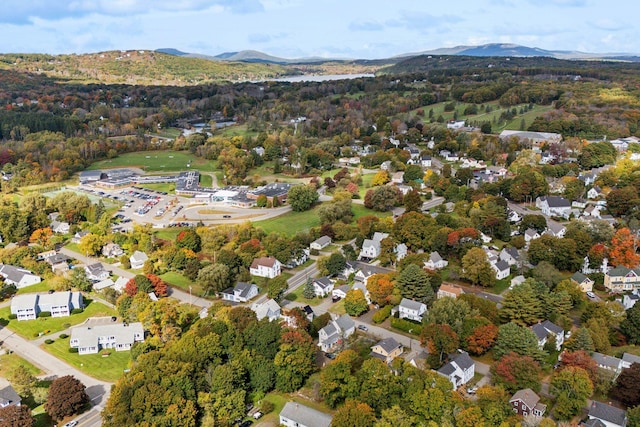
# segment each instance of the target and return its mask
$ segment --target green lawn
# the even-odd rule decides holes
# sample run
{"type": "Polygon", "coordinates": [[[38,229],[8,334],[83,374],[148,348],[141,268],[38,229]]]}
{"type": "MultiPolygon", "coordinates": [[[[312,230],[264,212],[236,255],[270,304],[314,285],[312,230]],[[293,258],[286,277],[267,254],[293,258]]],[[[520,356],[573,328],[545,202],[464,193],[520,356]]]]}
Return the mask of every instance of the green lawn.
{"type": "MultiPolygon", "coordinates": [[[[78,314],[73,314],[68,317],[58,317],[38,318],[34,320],[29,320],[19,321],[15,319],[8,321],[8,328],[25,338],[30,339],[37,338],[40,333],[47,335],[67,329],[71,326],[77,325],[83,322],[90,317],[115,316],[116,311],[98,302],[93,302],[85,298],[85,304],[88,304],[83,312],[78,314]]],[[[8,320],[10,313],[10,307],[0,308],[0,318],[8,320]]]]}
{"type": "Polygon", "coordinates": [[[247,129],[247,125],[236,125],[238,124],[232,126],[228,126],[214,131],[213,133],[217,136],[219,135],[227,137],[239,136],[243,136],[254,137],[258,135],[258,131],[251,131],[247,129]]]}
{"type": "Polygon", "coordinates": [[[140,187],[156,191],[158,191],[170,193],[174,193],[175,191],[175,183],[153,183],[149,184],[140,184],[139,187],[140,187]]]}
{"type": "Polygon", "coordinates": [[[51,289],[51,288],[47,280],[45,280],[41,282],[33,285],[22,288],[17,290],[16,294],[18,295],[27,293],[46,292],[51,289]]]}
{"type": "Polygon", "coordinates": [[[499,295],[509,287],[511,282],[511,275],[506,278],[501,280],[496,281],[495,285],[491,288],[486,290],[489,292],[499,295]]]}
{"type": "MultiPolygon", "coordinates": [[[[299,287],[292,292],[286,295],[284,298],[289,301],[293,301],[314,306],[318,305],[324,301],[324,299],[320,298],[307,299],[303,295],[304,290],[305,286],[304,285],[299,287]]],[[[326,297],[329,298],[331,297],[326,297]]]]}
{"type": "Polygon", "coordinates": [[[186,151],[143,151],[123,154],[115,158],[94,163],[88,169],[92,170],[113,168],[130,167],[135,167],[140,168],[148,172],[175,172],[187,170],[187,164],[190,164],[190,169],[208,172],[216,171],[216,163],[205,159],[200,158],[186,151]]]}
{"type": "Polygon", "coordinates": [[[69,344],[70,338],[62,339],[58,338],[51,344],[42,344],[42,348],[56,357],[70,364],[88,375],[100,380],[114,382],[118,379],[129,366],[130,360],[130,351],[125,351],[116,352],[114,349],[109,349],[110,355],[104,358],[101,351],[97,354],[83,355],[69,352],[69,344]]]}
{"type": "Polygon", "coordinates": [[[184,227],[168,227],[170,228],[165,228],[156,230],[155,233],[156,237],[160,239],[171,241],[175,241],[179,233],[185,229],[184,227]]]}
{"type": "Polygon", "coordinates": [[[320,221],[317,212],[318,206],[310,210],[301,212],[294,212],[292,211],[280,216],[266,220],[253,222],[254,226],[261,228],[267,233],[280,233],[292,236],[302,231],[307,231],[311,228],[320,226],[320,221]]]}
{"type": "Polygon", "coordinates": [[[213,181],[213,179],[211,175],[205,174],[201,174],[200,177],[200,186],[203,187],[212,187],[213,181]]]}
{"type": "Polygon", "coordinates": [[[164,280],[164,281],[173,286],[181,289],[188,292],[190,286],[192,287],[191,291],[193,295],[202,296],[204,292],[203,288],[198,284],[190,280],[181,274],[174,271],[170,271],[159,276],[164,280]]]}
{"type": "Polygon", "coordinates": [[[354,214],[354,219],[358,220],[357,219],[364,216],[375,216],[381,218],[391,216],[391,212],[381,212],[372,210],[367,208],[363,205],[357,204],[352,204],[352,211],[354,214]]]}
{"type": "Polygon", "coordinates": [[[10,354],[4,354],[0,356],[0,377],[5,378],[19,366],[22,365],[29,372],[34,376],[41,375],[43,372],[38,368],[29,362],[19,356],[15,352],[10,354]]]}
{"type": "Polygon", "coordinates": [[[49,427],[54,426],[54,423],[50,416],[47,414],[44,408],[44,404],[42,404],[32,410],[32,415],[35,419],[35,427],[49,427]]]}

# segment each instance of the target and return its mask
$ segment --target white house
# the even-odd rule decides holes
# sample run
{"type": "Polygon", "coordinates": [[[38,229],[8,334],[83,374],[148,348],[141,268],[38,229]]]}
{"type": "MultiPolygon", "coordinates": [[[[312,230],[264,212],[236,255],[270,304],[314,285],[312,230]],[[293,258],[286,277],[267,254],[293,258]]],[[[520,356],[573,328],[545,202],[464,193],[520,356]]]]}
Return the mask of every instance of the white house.
{"type": "Polygon", "coordinates": [[[330,245],[332,241],[330,236],[322,236],[310,243],[310,249],[315,250],[321,250],[330,245]]]}
{"type": "Polygon", "coordinates": [[[41,277],[34,274],[28,270],[10,265],[0,264],[0,276],[3,277],[5,284],[12,285],[19,289],[41,282],[41,277]]]}
{"type": "Polygon", "coordinates": [[[427,312],[427,306],[423,303],[419,302],[405,298],[403,298],[397,309],[398,313],[398,317],[402,319],[409,319],[414,321],[421,322],[424,314],[427,312]]]}
{"type": "Polygon", "coordinates": [[[463,128],[465,125],[465,121],[463,120],[452,120],[447,122],[447,129],[457,130],[463,128]]]}
{"type": "Polygon", "coordinates": [[[595,186],[593,187],[587,191],[587,198],[590,199],[597,199],[603,195],[602,192],[601,188],[599,186],[595,186]]]}
{"type": "Polygon", "coordinates": [[[55,220],[51,222],[51,229],[54,233],[59,234],[65,234],[69,232],[70,230],[70,224],[66,222],[62,222],[55,220]]]}
{"type": "Polygon", "coordinates": [[[466,352],[461,351],[456,355],[450,355],[451,358],[449,362],[438,369],[437,373],[449,379],[453,385],[454,390],[456,390],[461,386],[466,384],[474,377],[475,371],[475,363],[466,352]]]}
{"type": "Polygon", "coordinates": [[[323,328],[319,332],[319,340],[318,345],[324,353],[338,348],[343,342],[343,340],[347,338],[355,332],[355,322],[346,314],[345,314],[333,320],[332,320],[323,328]]]}
{"type": "Polygon", "coordinates": [[[257,285],[249,283],[242,282],[238,282],[235,287],[226,289],[221,292],[222,299],[228,301],[240,303],[249,301],[257,295],[259,290],[257,285]]]}
{"type": "Polygon", "coordinates": [[[516,265],[520,259],[520,255],[517,249],[513,247],[504,247],[499,254],[500,260],[507,262],[508,266],[516,265]]]}
{"type": "Polygon", "coordinates": [[[536,230],[529,228],[525,231],[524,238],[526,243],[528,243],[532,240],[539,238],[540,238],[540,235],[536,230]]]}
{"type": "Polygon", "coordinates": [[[110,276],[110,272],[104,269],[104,266],[100,263],[93,263],[95,264],[86,265],[85,268],[86,275],[89,280],[96,282],[101,281],[106,279],[110,276]]]}
{"type": "Polygon", "coordinates": [[[623,361],[616,357],[607,355],[597,352],[593,352],[591,355],[597,366],[600,368],[614,372],[617,376],[623,368],[623,361]]]}
{"type": "Polygon", "coordinates": [[[541,197],[536,197],[536,207],[540,209],[544,215],[551,216],[557,216],[561,217],[568,218],[571,212],[571,202],[563,197],[555,196],[545,196],[541,197]]]}
{"type": "Polygon", "coordinates": [[[542,234],[546,234],[559,238],[563,238],[566,232],[566,227],[563,225],[554,221],[549,221],[548,223],[547,230],[542,234]]]}
{"type": "Polygon", "coordinates": [[[426,155],[422,155],[420,160],[421,162],[421,166],[424,168],[428,168],[432,166],[432,160],[431,156],[426,155]]]}
{"type": "Polygon", "coordinates": [[[437,295],[436,294],[437,299],[448,297],[456,299],[459,296],[465,292],[458,286],[446,283],[442,283],[438,290],[437,295]]]}
{"type": "Polygon", "coordinates": [[[279,319],[281,316],[281,308],[277,302],[273,299],[269,299],[262,303],[255,303],[250,307],[256,314],[257,319],[261,320],[266,317],[270,322],[279,319]]]}
{"type": "Polygon", "coordinates": [[[80,355],[89,354],[96,354],[102,349],[114,349],[117,351],[123,351],[130,350],[134,343],[144,341],[144,331],[141,322],[131,323],[109,324],[86,326],[79,326],[71,329],[70,348],[77,348],[80,355]]]}
{"type": "Polygon", "coordinates": [[[21,406],[21,398],[16,392],[9,382],[3,379],[1,380],[0,387],[0,408],[5,408],[12,405],[17,406],[21,406]]]}
{"type": "Polygon", "coordinates": [[[622,363],[621,365],[623,369],[625,369],[630,368],[633,363],[637,363],[640,364],[640,356],[638,356],[625,352],[624,351],[622,358],[622,363]]]}
{"type": "Polygon", "coordinates": [[[50,312],[51,317],[61,317],[70,316],[72,310],[78,308],[83,308],[83,298],[81,292],[62,291],[64,292],[55,292],[51,294],[24,294],[14,296],[11,301],[11,313],[16,315],[18,320],[35,320],[40,312],[50,312]]]}
{"type": "Polygon", "coordinates": [[[334,286],[334,284],[327,276],[319,278],[314,279],[312,283],[314,288],[315,295],[322,298],[332,293],[334,286]]]}
{"type": "Polygon", "coordinates": [[[631,292],[633,293],[623,295],[622,303],[624,307],[625,310],[629,310],[631,308],[640,300],[640,296],[637,289],[631,292]]]}
{"type": "MultiPolygon", "coordinates": [[[[605,403],[599,402],[594,400],[589,408],[588,416],[589,420],[583,425],[588,425],[587,423],[592,420],[598,420],[606,427],[626,427],[628,421],[625,410],[623,410],[605,403]]],[[[594,426],[598,424],[590,424],[594,426]]]]}
{"type": "Polygon", "coordinates": [[[148,260],[148,256],[143,252],[137,250],[130,256],[130,260],[131,268],[134,269],[141,269],[144,265],[144,263],[148,260]]]}
{"type": "Polygon", "coordinates": [[[332,294],[332,298],[336,300],[338,299],[342,299],[346,297],[346,294],[350,289],[349,285],[343,285],[341,286],[333,289],[332,294]]]}
{"type": "Polygon", "coordinates": [[[424,267],[431,270],[435,270],[444,268],[448,265],[448,261],[443,259],[437,251],[431,252],[428,260],[424,262],[424,267]]]}
{"type": "Polygon", "coordinates": [[[330,427],[333,417],[329,414],[324,413],[304,405],[294,402],[287,402],[279,414],[279,424],[288,427],[330,427]]]}
{"type": "Polygon", "coordinates": [[[376,241],[371,239],[365,239],[363,242],[361,251],[359,255],[359,259],[365,258],[372,259],[377,258],[380,254],[380,241],[376,241]]]}
{"type": "Polygon", "coordinates": [[[559,351],[564,342],[564,330],[559,326],[547,320],[530,326],[532,330],[535,333],[538,339],[538,345],[541,349],[545,345],[548,340],[549,336],[554,335],[556,342],[556,349],[559,351]]]}
{"type": "Polygon", "coordinates": [[[102,255],[109,258],[114,258],[122,256],[124,253],[124,251],[118,244],[110,242],[103,246],[102,251],[102,255]]]}
{"type": "Polygon", "coordinates": [[[501,280],[509,276],[510,272],[510,268],[509,264],[505,261],[499,260],[491,265],[495,272],[495,276],[497,280],[501,280]]]}
{"type": "Polygon", "coordinates": [[[273,257],[261,257],[253,260],[253,261],[250,267],[250,274],[255,276],[262,277],[273,278],[279,276],[281,273],[282,264],[275,258],[273,257]]]}

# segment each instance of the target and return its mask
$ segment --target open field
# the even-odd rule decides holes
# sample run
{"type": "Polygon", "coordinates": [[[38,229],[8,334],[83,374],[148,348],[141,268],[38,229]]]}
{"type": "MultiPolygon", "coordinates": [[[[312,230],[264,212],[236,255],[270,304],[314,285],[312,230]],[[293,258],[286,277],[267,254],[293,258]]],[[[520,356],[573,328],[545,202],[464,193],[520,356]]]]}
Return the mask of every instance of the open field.
{"type": "Polygon", "coordinates": [[[189,292],[189,288],[191,285],[191,291],[194,296],[200,296],[204,295],[204,291],[202,287],[189,279],[183,275],[174,271],[170,271],[159,276],[163,279],[163,280],[172,286],[179,288],[185,291],[189,292]]]}
{"type": "Polygon", "coordinates": [[[258,135],[258,131],[251,131],[247,129],[247,125],[244,124],[240,125],[236,124],[236,125],[224,127],[214,131],[213,134],[216,136],[232,137],[235,136],[243,136],[254,137],[258,135]]]}
{"type": "Polygon", "coordinates": [[[22,288],[17,290],[16,294],[18,295],[27,293],[46,292],[51,289],[51,288],[47,280],[45,280],[41,282],[33,285],[22,288]]]}
{"type": "Polygon", "coordinates": [[[56,338],[52,344],[42,344],[42,348],[56,357],[71,365],[90,376],[103,381],[115,382],[124,372],[129,366],[130,360],[130,351],[125,351],[116,352],[113,348],[108,350],[110,354],[108,357],[103,357],[101,351],[97,354],[80,355],[77,353],[69,353],[69,344],[70,338],[56,338]]]}
{"type": "Polygon", "coordinates": [[[216,170],[216,166],[215,162],[200,158],[188,152],[182,151],[143,151],[123,154],[115,158],[101,161],[93,164],[88,168],[89,170],[132,167],[139,168],[147,172],[177,172],[192,169],[207,172],[212,172],[216,170]],[[189,169],[186,164],[190,164],[189,169]]]}
{"type": "Polygon", "coordinates": [[[150,184],[139,184],[138,186],[142,188],[148,189],[156,191],[171,193],[175,193],[175,183],[152,183],[150,184]]]}
{"type": "Polygon", "coordinates": [[[35,376],[41,375],[43,372],[38,368],[29,362],[23,359],[15,353],[9,354],[4,354],[0,356],[0,377],[5,378],[19,366],[23,366],[28,372],[35,376]]]}
{"type": "Polygon", "coordinates": [[[305,286],[300,286],[290,293],[283,298],[290,301],[293,301],[304,304],[307,304],[311,306],[315,306],[318,305],[324,301],[324,299],[320,298],[306,299],[303,295],[304,290],[305,286]]]}
{"type": "Polygon", "coordinates": [[[91,300],[85,299],[86,308],[82,313],[76,314],[66,317],[41,317],[34,320],[28,320],[18,321],[17,319],[9,320],[10,311],[10,307],[0,308],[0,317],[9,329],[15,332],[19,335],[27,339],[33,339],[38,337],[41,332],[44,335],[48,335],[65,330],[72,326],[80,324],[90,317],[96,317],[113,316],[117,313],[112,309],[98,302],[92,302],[91,300]]]}

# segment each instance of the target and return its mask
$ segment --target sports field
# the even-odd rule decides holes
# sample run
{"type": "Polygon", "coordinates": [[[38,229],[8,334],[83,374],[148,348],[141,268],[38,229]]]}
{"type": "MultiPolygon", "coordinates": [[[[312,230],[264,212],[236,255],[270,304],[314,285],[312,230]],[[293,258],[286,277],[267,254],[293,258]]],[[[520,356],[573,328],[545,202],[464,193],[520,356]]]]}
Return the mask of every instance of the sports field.
{"type": "Polygon", "coordinates": [[[88,170],[119,168],[139,168],[147,172],[177,172],[192,169],[207,172],[212,172],[216,170],[216,163],[205,159],[200,158],[186,151],[146,151],[123,154],[115,158],[101,161],[95,163],[90,166],[88,170]]]}

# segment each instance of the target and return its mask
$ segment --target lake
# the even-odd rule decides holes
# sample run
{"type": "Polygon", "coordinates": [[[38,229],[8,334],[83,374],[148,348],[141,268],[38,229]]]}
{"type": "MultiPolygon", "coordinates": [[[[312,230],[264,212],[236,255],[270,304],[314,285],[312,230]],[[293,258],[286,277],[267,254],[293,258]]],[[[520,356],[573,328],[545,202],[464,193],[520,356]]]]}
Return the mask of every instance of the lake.
{"type": "Polygon", "coordinates": [[[372,78],[376,76],[373,74],[334,74],[330,75],[307,75],[293,76],[275,79],[271,79],[268,81],[288,82],[292,83],[299,82],[320,82],[338,80],[344,80],[360,78],[372,78]]]}

